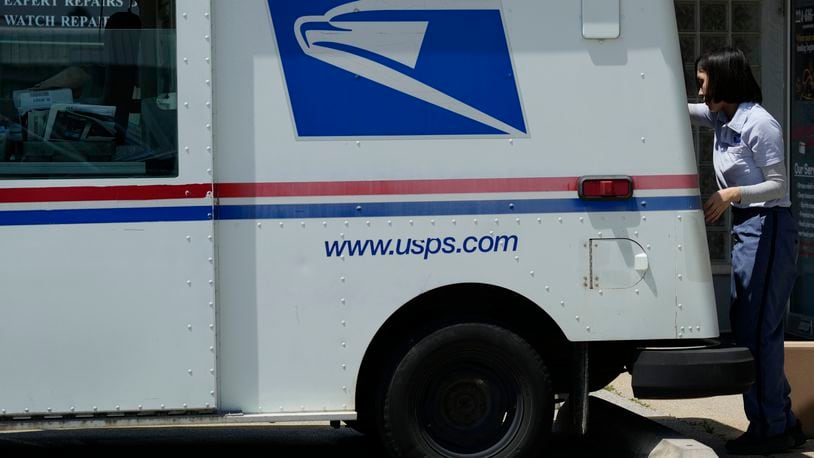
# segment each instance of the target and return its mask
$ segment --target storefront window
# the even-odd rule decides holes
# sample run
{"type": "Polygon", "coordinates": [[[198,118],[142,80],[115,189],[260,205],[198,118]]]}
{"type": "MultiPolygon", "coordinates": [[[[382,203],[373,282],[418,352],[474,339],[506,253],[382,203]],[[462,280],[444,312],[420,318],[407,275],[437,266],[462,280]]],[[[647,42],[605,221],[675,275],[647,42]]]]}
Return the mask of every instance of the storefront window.
{"type": "Polygon", "coordinates": [[[176,49],[174,0],[107,0],[99,2],[76,2],[86,6],[69,6],[72,2],[5,2],[0,5],[0,179],[28,179],[102,177],[157,177],[177,175],[176,49]]]}
{"type": "Polygon", "coordinates": [[[789,166],[791,178],[791,191],[792,209],[797,219],[799,231],[798,276],[791,299],[789,324],[787,328],[791,333],[814,339],[814,255],[814,162],[811,158],[814,153],[814,45],[814,0],[794,0],[791,4],[791,17],[790,84],[790,157],[789,166]]]}
{"type": "MultiPolygon", "coordinates": [[[[761,0],[674,0],[688,98],[690,102],[698,102],[694,63],[696,58],[705,52],[725,46],[734,46],[743,50],[750,60],[756,78],[760,81],[762,56],[760,44],[761,38],[761,0]]],[[[712,162],[713,134],[711,129],[693,127],[693,134],[699,173],[702,199],[706,200],[717,189],[712,162]]],[[[711,259],[714,268],[719,274],[728,272],[730,245],[730,216],[728,212],[725,217],[707,227],[707,233],[711,259]]]]}

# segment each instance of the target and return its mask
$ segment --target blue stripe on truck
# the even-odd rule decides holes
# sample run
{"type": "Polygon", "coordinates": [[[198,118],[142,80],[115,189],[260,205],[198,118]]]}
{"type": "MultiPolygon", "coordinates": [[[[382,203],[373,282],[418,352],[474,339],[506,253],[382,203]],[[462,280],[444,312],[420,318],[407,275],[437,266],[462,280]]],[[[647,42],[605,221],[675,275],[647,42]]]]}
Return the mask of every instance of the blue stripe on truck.
{"type": "Polygon", "coordinates": [[[390,202],[302,204],[238,205],[222,205],[216,208],[216,218],[222,220],[259,219],[334,218],[434,216],[459,215],[526,214],[559,213],[620,212],[695,210],[702,208],[699,196],[676,196],[672,197],[638,198],[621,201],[589,201],[577,199],[545,199],[515,200],[390,202]]]}
{"type": "MultiPolygon", "coordinates": [[[[699,196],[674,196],[670,197],[638,198],[621,201],[589,201],[577,199],[550,199],[450,201],[388,202],[276,204],[262,205],[221,205],[215,208],[215,219],[223,220],[379,217],[530,214],[561,213],[680,211],[701,209],[699,196]]],[[[212,207],[204,206],[158,207],[0,211],[0,226],[127,223],[194,221],[212,220],[212,207]]]]}

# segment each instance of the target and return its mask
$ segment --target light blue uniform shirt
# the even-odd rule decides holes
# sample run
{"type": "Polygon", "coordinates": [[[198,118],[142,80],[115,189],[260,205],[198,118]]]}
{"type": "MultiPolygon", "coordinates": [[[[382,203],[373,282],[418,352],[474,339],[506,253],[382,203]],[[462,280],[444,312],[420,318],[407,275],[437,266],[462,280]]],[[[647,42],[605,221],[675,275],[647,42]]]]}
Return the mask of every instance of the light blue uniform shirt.
{"type": "MultiPolygon", "coordinates": [[[[731,121],[724,112],[712,113],[705,103],[688,104],[692,123],[709,127],[714,129],[714,142],[713,161],[717,182],[721,189],[729,187],[754,185],[766,181],[761,168],[777,164],[784,161],[785,153],[782,128],[776,120],[761,105],[754,103],[741,103],[731,121]]],[[[743,208],[752,207],[789,207],[791,204],[787,187],[784,198],[749,204],[733,203],[735,207],[743,208]]]]}

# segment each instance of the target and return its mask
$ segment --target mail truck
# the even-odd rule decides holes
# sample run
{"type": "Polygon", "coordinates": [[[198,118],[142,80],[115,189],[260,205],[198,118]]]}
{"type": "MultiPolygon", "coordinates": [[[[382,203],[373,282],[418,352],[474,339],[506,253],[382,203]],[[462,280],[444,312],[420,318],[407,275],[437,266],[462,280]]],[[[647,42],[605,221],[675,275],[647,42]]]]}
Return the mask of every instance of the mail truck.
{"type": "Polygon", "coordinates": [[[688,397],[741,392],[752,383],[748,350],[714,347],[719,331],[672,1],[666,0],[308,0],[108,0],[89,2],[5,2],[0,8],[0,146],[0,429],[305,421],[341,421],[379,438],[393,456],[531,456],[544,449],[557,400],[568,398],[577,432],[584,432],[588,394],[628,370],[639,397],[688,397]]]}

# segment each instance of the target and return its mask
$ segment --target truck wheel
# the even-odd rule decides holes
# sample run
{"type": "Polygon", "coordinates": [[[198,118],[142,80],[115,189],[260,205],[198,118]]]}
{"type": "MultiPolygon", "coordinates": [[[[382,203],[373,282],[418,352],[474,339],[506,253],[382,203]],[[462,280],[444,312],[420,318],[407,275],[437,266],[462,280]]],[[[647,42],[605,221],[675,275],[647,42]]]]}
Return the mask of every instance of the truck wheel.
{"type": "Polygon", "coordinates": [[[521,337],[503,328],[488,324],[467,323],[453,325],[437,330],[418,341],[399,362],[384,392],[381,427],[385,446],[395,456],[420,457],[483,457],[536,456],[551,430],[553,414],[553,397],[548,372],[539,354],[521,337]]]}

